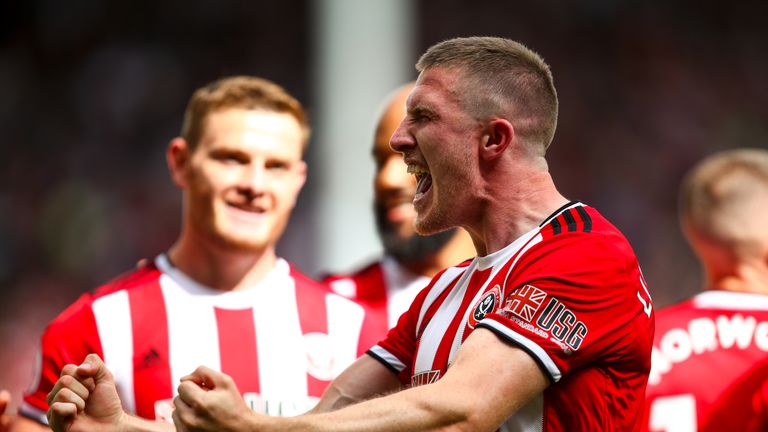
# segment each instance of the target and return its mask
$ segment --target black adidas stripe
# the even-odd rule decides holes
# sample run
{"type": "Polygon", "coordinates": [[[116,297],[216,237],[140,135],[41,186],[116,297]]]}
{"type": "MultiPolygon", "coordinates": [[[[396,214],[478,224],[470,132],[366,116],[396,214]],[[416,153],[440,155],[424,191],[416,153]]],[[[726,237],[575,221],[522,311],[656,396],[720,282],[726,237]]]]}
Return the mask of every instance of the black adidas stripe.
{"type": "Polygon", "coordinates": [[[551,223],[553,227],[553,234],[556,235],[561,233],[562,232],[562,228],[560,223],[557,219],[553,219],[551,223]]]}
{"type": "Polygon", "coordinates": [[[583,227],[584,232],[591,232],[592,226],[592,222],[591,218],[587,212],[582,206],[577,206],[576,209],[582,220],[584,228],[583,227]]]}
{"type": "Polygon", "coordinates": [[[575,232],[577,228],[576,222],[573,216],[570,211],[570,209],[563,211],[563,216],[567,224],[568,230],[570,232],[575,232]]]}
{"type": "Polygon", "coordinates": [[[587,233],[591,232],[593,223],[590,216],[583,206],[578,205],[570,209],[562,210],[563,223],[559,220],[559,216],[553,218],[550,222],[552,226],[554,235],[561,234],[566,226],[568,232],[582,231],[587,233]],[[579,227],[579,223],[581,223],[581,228],[579,227]],[[576,213],[573,213],[574,208],[576,213]]]}

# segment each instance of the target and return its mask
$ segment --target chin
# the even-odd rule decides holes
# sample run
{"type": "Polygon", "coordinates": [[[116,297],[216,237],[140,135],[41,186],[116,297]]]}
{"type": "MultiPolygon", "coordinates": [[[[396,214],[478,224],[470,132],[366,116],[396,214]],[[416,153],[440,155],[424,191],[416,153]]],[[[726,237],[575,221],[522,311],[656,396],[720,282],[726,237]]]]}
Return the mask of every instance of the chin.
{"type": "Polygon", "coordinates": [[[265,248],[269,241],[268,237],[259,233],[249,233],[250,235],[245,234],[241,231],[233,232],[229,232],[225,230],[219,229],[214,231],[213,235],[219,244],[228,249],[247,252],[252,252],[262,250],[265,248]]]}
{"type": "Polygon", "coordinates": [[[456,225],[450,223],[449,219],[442,216],[446,216],[446,214],[434,211],[430,211],[423,214],[416,218],[413,226],[416,233],[422,236],[427,236],[437,234],[448,230],[455,227],[456,225]]]}
{"type": "Polygon", "coordinates": [[[266,249],[266,242],[251,239],[237,238],[233,238],[221,238],[220,241],[221,244],[228,249],[233,251],[248,252],[257,252],[266,249]]]}
{"type": "Polygon", "coordinates": [[[414,225],[414,229],[416,234],[423,236],[427,236],[439,233],[447,229],[447,227],[440,227],[435,224],[431,223],[431,221],[419,221],[417,220],[414,225]]]}

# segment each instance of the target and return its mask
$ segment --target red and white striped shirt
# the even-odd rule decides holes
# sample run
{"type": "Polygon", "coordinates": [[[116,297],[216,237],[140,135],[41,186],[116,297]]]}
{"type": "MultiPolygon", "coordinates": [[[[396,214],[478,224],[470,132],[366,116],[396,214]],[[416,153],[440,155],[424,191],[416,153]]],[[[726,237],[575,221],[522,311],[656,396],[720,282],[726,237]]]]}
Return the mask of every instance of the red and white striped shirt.
{"type": "Polygon", "coordinates": [[[768,295],[720,291],[706,291],[681,303],[658,311],[657,328],[652,357],[652,368],[646,392],[646,418],[643,429],[656,432],[719,431],[743,432],[768,430],[768,295]]]}
{"type": "Polygon", "coordinates": [[[80,364],[88,353],[98,353],[112,372],[125,410],[150,419],[170,419],[171,404],[181,377],[204,365],[232,376],[246,400],[254,410],[273,415],[291,415],[304,412],[314,405],[332,379],[356,359],[363,312],[361,307],[342,297],[328,292],[326,288],[302,275],[282,259],[278,259],[275,268],[257,285],[242,291],[221,292],[202,286],[171,265],[165,255],[160,255],[154,262],[99,288],[94,294],[86,294],[57,317],[47,328],[42,338],[42,352],[35,382],[25,396],[20,409],[21,414],[46,424],[46,396],[58,378],[62,367],[68,363],[80,364]]]}
{"type": "MultiPolygon", "coordinates": [[[[629,431],[638,429],[642,413],[644,391],[650,367],[650,358],[654,327],[651,301],[634,254],[624,236],[595,210],[575,201],[557,211],[541,225],[495,253],[443,271],[418,296],[409,310],[384,340],[370,350],[369,354],[391,368],[405,384],[418,385],[433,383],[445,373],[463,342],[475,328],[482,327],[524,350],[536,360],[552,383],[547,389],[505,421],[502,431],[629,431]]],[[[497,367],[505,367],[504,359],[499,359],[497,367]]]]}
{"type": "Polygon", "coordinates": [[[391,257],[385,255],[381,260],[373,263],[350,275],[332,275],[322,280],[330,287],[333,292],[356,301],[365,309],[365,317],[359,345],[360,354],[364,353],[386,335],[389,330],[395,326],[399,317],[408,309],[418,293],[429,283],[430,278],[412,273],[391,257]]]}

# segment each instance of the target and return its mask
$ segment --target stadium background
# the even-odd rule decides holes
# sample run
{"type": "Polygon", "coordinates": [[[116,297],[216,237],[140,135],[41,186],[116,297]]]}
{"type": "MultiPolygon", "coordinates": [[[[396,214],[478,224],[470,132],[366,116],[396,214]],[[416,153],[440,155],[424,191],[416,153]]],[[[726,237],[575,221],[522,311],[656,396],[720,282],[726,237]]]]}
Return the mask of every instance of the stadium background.
{"type": "Polygon", "coordinates": [[[0,358],[0,388],[10,388],[16,397],[29,378],[36,341],[45,324],[80,293],[131,267],[138,259],[162,252],[178,233],[180,200],[166,173],[163,154],[166,143],[178,132],[185,101],[196,87],[224,75],[254,74],[278,81],[307,105],[316,131],[308,155],[310,178],[279,251],[310,274],[349,269],[378,253],[370,206],[373,168],[368,151],[378,103],[395,85],[416,77],[412,65],[420,52],[436,42],[453,36],[498,35],[523,41],[542,54],[552,67],[561,102],[559,128],[550,152],[551,171],[565,194],[597,207],[630,237],[659,308],[694,293],[701,284],[700,270],[679,232],[675,213],[677,184],[685,170],[703,156],[717,150],[741,146],[768,147],[768,5],[764,2],[590,0],[580,1],[401,0],[165,1],[32,0],[0,4],[0,358]]]}

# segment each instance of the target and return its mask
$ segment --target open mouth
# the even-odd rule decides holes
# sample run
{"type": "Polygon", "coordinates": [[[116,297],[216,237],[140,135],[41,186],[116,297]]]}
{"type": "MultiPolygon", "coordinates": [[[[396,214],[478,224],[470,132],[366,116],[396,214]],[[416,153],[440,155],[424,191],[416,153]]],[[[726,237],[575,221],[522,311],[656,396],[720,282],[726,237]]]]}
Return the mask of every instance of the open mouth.
{"type": "Polygon", "coordinates": [[[428,170],[422,167],[414,165],[408,165],[408,172],[414,175],[416,179],[417,183],[415,199],[419,197],[430,190],[432,185],[432,179],[431,175],[428,170]]]}

